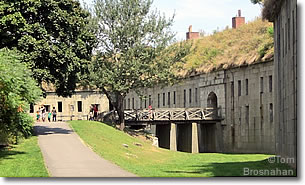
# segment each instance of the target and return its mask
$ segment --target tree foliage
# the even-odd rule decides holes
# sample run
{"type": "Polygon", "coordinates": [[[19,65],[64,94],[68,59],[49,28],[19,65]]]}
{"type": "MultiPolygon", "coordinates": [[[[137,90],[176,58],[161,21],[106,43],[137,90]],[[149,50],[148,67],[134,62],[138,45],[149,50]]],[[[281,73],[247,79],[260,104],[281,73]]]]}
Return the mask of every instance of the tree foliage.
{"type": "Polygon", "coordinates": [[[16,47],[23,56],[22,61],[27,63],[29,68],[33,71],[33,75],[38,82],[48,82],[54,84],[58,95],[66,96],[71,95],[75,88],[79,75],[85,73],[88,62],[91,59],[92,49],[95,45],[95,38],[94,34],[87,26],[90,14],[81,8],[79,2],[72,0],[0,0],[0,48],[8,47],[9,49],[16,47]]]}
{"type": "Polygon", "coordinates": [[[0,50],[0,141],[7,138],[10,135],[20,132],[25,136],[29,136],[31,133],[33,119],[26,113],[28,109],[30,103],[33,103],[38,100],[41,95],[41,90],[37,84],[37,83],[31,76],[32,74],[25,64],[20,62],[19,58],[16,51],[12,51],[4,48],[0,50]]]}
{"type": "Polygon", "coordinates": [[[123,101],[127,93],[132,89],[141,94],[141,89],[147,87],[151,87],[157,84],[169,84],[176,80],[175,72],[183,61],[184,56],[189,52],[189,47],[184,43],[173,43],[175,34],[169,30],[173,22],[173,17],[169,19],[162,15],[156,10],[151,10],[152,0],[95,0],[95,16],[98,27],[97,32],[98,45],[97,54],[93,62],[91,79],[97,87],[102,88],[118,112],[121,124],[121,130],[124,126],[123,101]]]}
{"type": "Polygon", "coordinates": [[[250,1],[254,4],[261,4],[265,1],[263,0],[252,0],[250,1]]]}

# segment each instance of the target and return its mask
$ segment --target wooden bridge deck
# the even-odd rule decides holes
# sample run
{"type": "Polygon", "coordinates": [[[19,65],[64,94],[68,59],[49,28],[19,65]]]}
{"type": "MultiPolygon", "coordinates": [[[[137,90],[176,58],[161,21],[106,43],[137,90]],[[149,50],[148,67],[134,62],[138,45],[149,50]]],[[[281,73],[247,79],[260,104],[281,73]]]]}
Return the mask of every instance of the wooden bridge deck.
{"type": "Polygon", "coordinates": [[[147,122],[164,123],[170,121],[176,122],[205,121],[217,121],[221,120],[217,115],[218,110],[216,109],[208,108],[202,109],[204,108],[159,108],[161,109],[156,109],[148,110],[150,109],[138,110],[126,110],[124,111],[125,117],[125,121],[128,122],[147,122]]]}

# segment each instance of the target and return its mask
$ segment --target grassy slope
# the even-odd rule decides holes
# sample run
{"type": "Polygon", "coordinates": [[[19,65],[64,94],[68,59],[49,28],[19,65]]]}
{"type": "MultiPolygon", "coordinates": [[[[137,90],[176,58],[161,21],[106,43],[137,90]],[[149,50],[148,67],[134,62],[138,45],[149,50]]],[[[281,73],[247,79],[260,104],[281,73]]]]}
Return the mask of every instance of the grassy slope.
{"type": "Polygon", "coordinates": [[[19,145],[15,145],[9,149],[4,149],[0,150],[0,177],[48,177],[48,173],[44,165],[43,158],[38,145],[38,140],[36,136],[30,138],[22,141],[19,145]]]}
{"type": "Polygon", "coordinates": [[[269,29],[273,27],[272,23],[262,21],[261,18],[239,27],[238,29],[227,29],[217,33],[194,40],[192,52],[186,57],[186,63],[183,70],[178,74],[184,76],[191,72],[205,73],[219,69],[226,69],[232,67],[250,64],[267,60],[273,57],[274,50],[273,43],[273,35],[268,32],[269,29]]]}
{"type": "Polygon", "coordinates": [[[199,177],[222,176],[242,176],[244,167],[252,169],[272,169],[279,168],[284,169],[288,167],[276,164],[270,164],[265,160],[271,155],[253,154],[224,154],[208,153],[194,154],[179,152],[175,152],[158,148],[152,146],[150,142],[141,140],[128,135],[104,124],[96,122],[80,121],[73,121],[69,123],[72,127],[85,142],[98,154],[104,158],[117,164],[124,169],[143,177],[199,177]],[[134,144],[135,142],[143,145],[142,147],[136,146],[134,144]],[[129,144],[128,148],[124,147],[123,144],[129,144]]]}

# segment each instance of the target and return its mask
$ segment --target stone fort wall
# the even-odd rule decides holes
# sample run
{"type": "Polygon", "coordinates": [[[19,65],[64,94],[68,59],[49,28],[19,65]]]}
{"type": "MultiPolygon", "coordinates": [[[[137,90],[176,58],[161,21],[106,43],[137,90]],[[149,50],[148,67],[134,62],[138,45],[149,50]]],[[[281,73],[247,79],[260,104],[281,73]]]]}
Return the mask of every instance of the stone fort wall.
{"type": "Polygon", "coordinates": [[[216,95],[217,100],[218,115],[224,118],[219,128],[218,124],[214,131],[219,141],[217,147],[219,152],[252,153],[275,153],[275,138],[274,134],[273,103],[274,82],[273,73],[273,61],[269,62],[259,63],[253,65],[235,68],[226,70],[222,70],[190,77],[185,79],[180,83],[172,86],[151,88],[143,90],[146,98],[142,99],[133,91],[126,96],[124,104],[125,109],[141,109],[146,108],[150,105],[154,108],[177,108],[200,107],[205,108],[209,106],[211,95],[216,95]]]}
{"type": "Polygon", "coordinates": [[[281,9],[274,21],[275,61],[275,87],[277,90],[275,93],[275,111],[276,133],[276,153],[284,158],[293,158],[295,161],[292,166],[296,167],[297,143],[297,108],[298,104],[297,97],[297,0],[285,0],[282,5],[281,9]]]}
{"type": "Polygon", "coordinates": [[[47,97],[43,99],[38,103],[31,108],[30,113],[33,117],[36,117],[36,113],[41,106],[45,106],[47,110],[52,110],[55,106],[57,113],[57,120],[61,121],[74,120],[87,120],[87,116],[89,115],[91,105],[97,105],[98,107],[99,113],[104,112],[109,112],[109,101],[106,95],[100,93],[96,91],[77,91],[70,97],[65,97],[67,98],[57,96],[54,92],[48,92],[47,97]]]}

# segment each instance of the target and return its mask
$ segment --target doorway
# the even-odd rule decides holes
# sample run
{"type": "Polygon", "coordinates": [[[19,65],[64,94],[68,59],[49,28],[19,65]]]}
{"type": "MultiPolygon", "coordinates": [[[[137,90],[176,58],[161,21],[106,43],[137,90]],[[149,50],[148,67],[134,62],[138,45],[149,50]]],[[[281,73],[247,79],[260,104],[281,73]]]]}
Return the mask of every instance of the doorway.
{"type": "Polygon", "coordinates": [[[214,124],[200,124],[200,128],[199,143],[199,152],[202,153],[215,153],[216,151],[216,135],[215,133],[216,129],[216,125],[214,124]]]}
{"type": "Polygon", "coordinates": [[[207,109],[211,111],[212,111],[211,117],[214,118],[216,118],[218,115],[218,106],[217,97],[215,93],[214,92],[210,92],[207,99],[207,109]]]}
{"type": "Polygon", "coordinates": [[[50,105],[44,105],[45,111],[47,112],[52,111],[50,109],[50,105]]]}

